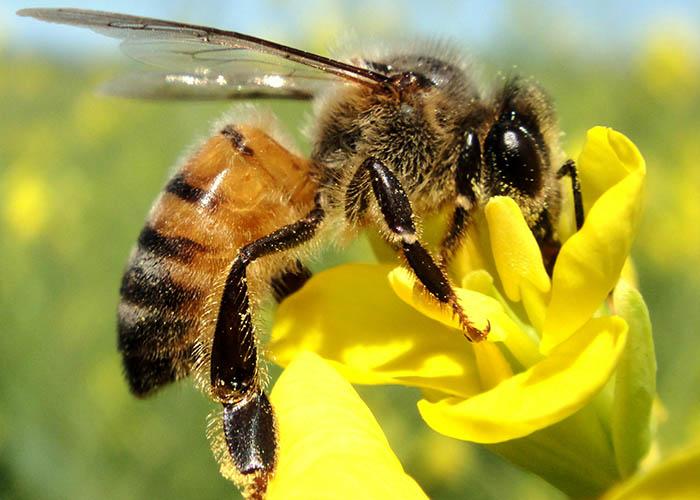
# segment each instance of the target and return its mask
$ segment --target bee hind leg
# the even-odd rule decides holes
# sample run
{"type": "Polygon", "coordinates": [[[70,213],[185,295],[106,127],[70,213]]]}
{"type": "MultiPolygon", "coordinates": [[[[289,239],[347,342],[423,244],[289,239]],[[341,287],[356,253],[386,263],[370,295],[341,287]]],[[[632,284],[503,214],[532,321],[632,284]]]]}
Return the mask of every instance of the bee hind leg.
{"type": "Polygon", "coordinates": [[[361,166],[369,171],[373,191],[385,221],[390,231],[397,236],[404,256],[408,264],[428,292],[441,303],[450,306],[453,312],[459,319],[466,337],[471,341],[481,341],[488,333],[489,328],[481,330],[473,325],[459,304],[455,293],[445,273],[437,264],[426,248],[419,241],[416,233],[416,229],[413,219],[413,212],[408,198],[399,180],[385,165],[370,156],[361,166]]]}
{"type": "Polygon", "coordinates": [[[231,265],[224,287],[212,343],[210,375],[211,393],[215,400],[223,405],[223,424],[226,447],[236,469],[248,486],[248,497],[261,498],[267,486],[267,482],[275,467],[277,446],[276,427],[273,409],[261,385],[257,372],[257,350],[250,308],[246,271],[248,265],[257,259],[271,254],[291,249],[309,240],[315,233],[325,214],[318,205],[307,216],[243,247],[231,265]]]}

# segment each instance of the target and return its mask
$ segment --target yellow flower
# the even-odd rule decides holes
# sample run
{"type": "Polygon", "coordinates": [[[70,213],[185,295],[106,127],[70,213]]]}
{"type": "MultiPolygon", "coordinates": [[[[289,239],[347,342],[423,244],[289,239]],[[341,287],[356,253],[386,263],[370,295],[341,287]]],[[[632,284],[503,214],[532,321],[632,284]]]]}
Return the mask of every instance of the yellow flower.
{"type": "Polygon", "coordinates": [[[276,473],[268,488],[267,499],[319,499],[323,498],[344,499],[427,499],[426,495],[412,478],[405,473],[398,459],[392,451],[381,429],[372,414],[351,386],[331,367],[316,355],[306,353],[297,357],[278,379],[271,394],[271,401],[275,408],[279,424],[279,457],[276,473]]]}
{"type": "Polygon", "coordinates": [[[11,167],[11,173],[1,179],[5,185],[3,200],[5,200],[4,213],[5,222],[14,235],[23,240],[30,240],[39,235],[46,225],[49,214],[48,200],[49,196],[49,190],[45,181],[31,172],[31,168],[23,166],[16,168],[11,167]]]}
{"type": "Polygon", "coordinates": [[[650,34],[639,61],[639,68],[642,79],[654,97],[658,98],[672,105],[676,104],[685,105],[692,101],[697,90],[698,78],[700,71],[700,58],[698,52],[698,37],[696,27],[681,20],[673,22],[667,22],[650,34]]]}
{"type": "MultiPolygon", "coordinates": [[[[567,493],[576,496],[598,495],[634,471],[650,444],[651,405],[655,394],[655,362],[648,316],[640,294],[620,276],[630,271],[628,257],[639,220],[645,172],[644,161],[636,148],[623,134],[599,126],[590,130],[578,163],[586,216],[582,229],[574,234],[559,230],[564,241],[550,280],[544,267],[538,246],[514,200],[496,196],[477,215],[464,248],[452,268],[461,305],[476,325],[492,324],[487,342],[469,344],[452,316],[422,294],[409,271],[391,264],[341,266],[316,275],[304,288],[281,305],[272,331],[271,349],[278,364],[286,365],[301,351],[312,351],[331,363],[351,382],[369,384],[402,384],[422,388],[424,397],[417,405],[421,416],[432,429],[454,438],[487,444],[493,451],[538,474],[567,493]]],[[[574,218],[569,209],[561,218],[574,218]]]]}

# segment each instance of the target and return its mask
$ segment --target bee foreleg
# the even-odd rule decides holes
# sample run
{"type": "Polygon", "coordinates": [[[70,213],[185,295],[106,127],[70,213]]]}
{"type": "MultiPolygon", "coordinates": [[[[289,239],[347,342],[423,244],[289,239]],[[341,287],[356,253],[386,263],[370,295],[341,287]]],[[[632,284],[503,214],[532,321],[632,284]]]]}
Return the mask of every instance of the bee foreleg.
{"type": "Polygon", "coordinates": [[[463,149],[458,159],[455,171],[455,207],[448,231],[441,244],[441,259],[443,264],[447,264],[463,241],[470,221],[471,208],[476,204],[476,197],[473,187],[474,183],[478,182],[481,163],[481,150],[478,138],[474,132],[467,130],[463,149]]]}
{"type": "Polygon", "coordinates": [[[561,178],[568,175],[571,179],[574,202],[575,216],[577,230],[580,230],[584,222],[584,209],[582,199],[581,187],[579,182],[577,168],[573,160],[569,159],[564,164],[557,172],[557,177],[561,178]]]}
{"type": "Polygon", "coordinates": [[[274,470],[276,450],[276,432],[272,408],[257,376],[257,351],[251,314],[246,276],[246,269],[249,264],[259,258],[296,247],[310,239],[323,219],[324,212],[318,205],[307,216],[241,248],[230,269],[223,291],[211,349],[211,389],[213,397],[224,406],[224,434],[228,451],[236,468],[241,474],[255,478],[257,491],[263,491],[270,473],[274,470]]]}
{"type": "Polygon", "coordinates": [[[403,253],[409,265],[418,279],[432,296],[442,303],[450,305],[455,313],[459,318],[468,339],[474,341],[483,339],[488,332],[477,329],[469,320],[457,301],[456,295],[446,275],[438,265],[425,247],[419,242],[413,218],[413,212],[408,198],[399,180],[385,165],[373,158],[368,158],[361,166],[369,171],[373,191],[385,221],[390,231],[398,236],[403,253]]]}

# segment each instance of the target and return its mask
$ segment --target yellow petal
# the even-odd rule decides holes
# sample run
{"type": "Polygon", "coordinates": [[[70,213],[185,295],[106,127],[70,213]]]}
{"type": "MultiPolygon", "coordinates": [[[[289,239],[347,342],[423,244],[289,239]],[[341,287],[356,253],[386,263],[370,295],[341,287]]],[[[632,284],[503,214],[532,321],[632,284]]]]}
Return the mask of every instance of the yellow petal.
{"type": "Polygon", "coordinates": [[[611,491],[605,496],[603,500],[653,500],[662,499],[685,500],[694,500],[700,497],[700,445],[696,447],[680,452],[657,465],[651,469],[632,478],[632,479],[611,491]]]}
{"type": "Polygon", "coordinates": [[[496,344],[489,342],[481,342],[473,345],[477,365],[482,383],[482,387],[485,391],[494,387],[504,380],[512,377],[513,372],[508,362],[496,344]]]}
{"type": "Polygon", "coordinates": [[[627,325],[622,319],[615,317],[593,319],[574,335],[554,349],[548,357],[531,368],[504,381],[491,390],[465,400],[453,397],[434,403],[423,400],[418,403],[419,412],[428,425],[438,432],[455,438],[482,443],[494,443],[521,437],[560,421],[578,411],[606,384],[616,365],[625,343],[627,325]]]}
{"type": "MultiPolygon", "coordinates": [[[[539,337],[533,327],[520,320],[518,315],[511,308],[512,303],[508,303],[496,288],[492,278],[486,270],[477,270],[469,273],[462,279],[462,287],[479,292],[495,299],[501,304],[507,316],[517,324],[518,329],[510,329],[504,342],[505,346],[522,368],[527,368],[540,361],[543,357],[539,350],[539,337]]],[[[523,298],[524,302],[528,299],[528,295],[524,293],[523,298]]]]}
{"type": "Polygon", "coordinates": [[[277,469],[268,489],[267,499],[380,499],[393,498],[426,499],[426,495],[412,478],[405,473],[373,415],[349,383],[319,357],[307,352],[301,355],[282,373],[271,394],[271,402],[277,415],[279,438],[279,453],[277,469]]]}
{"type": "Polygon", "coordinates": [[[524,283],[532,285],[541,292],[546,293],[550,290],[550,281],[543,263],[540,249],[519,208],[515,201],[509,197],[498,196],[491,199],[486,206],[485,211],[494,259],[506,296],[513,301],[521,301],[521,289],[524,283]]]}
{"type": "MultiPolygon", "coordinates": [[[[553,272],[551,300],[545,318],[541,349],[545,354],[583,325],[599,307],[617,281],[628,256],[640,217],[645,170],[644,162],[633,144],[621,134],[608,129],[604,136],[598,131],[590,137],[582,154],[584,158],[588,148],[594,147],[607,152],[609,157],[597,151],[596,158],[602,165],[596,165],[596,169],[603,169],[607,166],[614,172],[627,172],[626,176],[603,192],[587,213],[584,226],[563,245],[553,272]],[[597,144],[602,139],[607,141],[606,145],[597,144]]],[[[584,162],[581,166],[583,171],[592,167],[584,162]]],[[[617,175],[607,178],[617,179],[617,175]]]]}
{"type": "Polygon", "coordinates": [[[285,367],[300,351],[311,351],[329,361],[351,382],[367,384],[402,384],[431,389],[464,397],[481,391],[479,378],[470,344],[461,334],[434,321],[404,304],[391,289],[386,277],[393,265],[342,265],[317,274],[298,292],[285,300],[278,309],[272,330],[270,348],[273,360],[285,367]]]}
{"type": "Polygon", "coordinates": [[[630,174],[638,170],[644,161],[640,153],[633,143],[620,133],[607,127],[598,126],[590,129],[587,133],[586,141],[577,162],[577,167],[586,214],[598,198],[612,186],[621,181],[630,174]]]}
{"type": "MultiPolygon", "coordinates": [[[[474,291],[456,287],[455,291],[458,301],[471,321],[479,328],[484,328],[489,322],[491,328],[487,339],[491,341],[502,341],[508,336],[508,332],[518,328],[516,324],[508,317],[500,303],[493,298],[474,291]]],[[[389,274],[389,283],[398,297],[423,315],[433,319],[442,324],[461,331],[461,327],[458,320],[453,314],[450,308],[443,306],[416,286],[416,281],[411,272],[404,268],[396,267],[389,274]]]]}
{"type": "Polygon", "coordinates": [[[477,211],[473,216],[473,222],[469,228],[467,234],[455,254],[448,268],[452,271],[453,276],[462,277],[473,271],[480,270],[486,270],[491,272],[495,275],[496,271],[489,242],[488,230],[483,211],[477,211]]]}

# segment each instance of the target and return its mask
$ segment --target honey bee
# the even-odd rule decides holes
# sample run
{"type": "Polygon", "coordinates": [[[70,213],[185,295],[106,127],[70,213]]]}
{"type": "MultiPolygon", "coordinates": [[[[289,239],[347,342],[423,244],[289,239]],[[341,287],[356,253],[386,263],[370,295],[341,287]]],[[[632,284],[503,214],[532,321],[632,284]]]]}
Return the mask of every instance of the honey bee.
{"type": "Polygon", "coordinates": [[[300,157],[260,120],[226,121],[184,161],[155,202],[125,269],[118,312],[118,345],[131,391],[141,398],[178,379],[193,375],[202,391],[222,407],[214,448],[225,476],[235,479],[249,498],[262,498],[276,464],[277,434],[274,411],[265,393],[253,320],[263,297],[272,294],[279,300],[299,289],[311,275],[304,262],[319,244],[372,227],[396,250],[428,295],[455,313],[469,341],[485,339],[489,327],[475,327],[460,305],[444,268],[464,240],[475,211],[493,196],[506,195],[515,199],[541,248],[546,266],[551,269],[559,247],[556,226],[562,200],[561,176],[571,176],[578,228],[584,220],[575,164],[565,158],[558,141],[560,134],[552,106],[544,91],[529,79],[505,78],[492,93],[482,93],[459,53],[446,47],[398,50],[383,54],[359,56],[343,62],[232,31],[127,15],[75,9],[24,9],[18,15],[87,28],[123,40],[121,46],[128,55],[162,70],[126,76],[107,85],[108,92],[135,97],[239,99],[265,97],[316,101],[311,158],[300,157]],[[427,249],[418,232],[419,222],[445,209],[452,215],[437,257],[427,249]]]}

